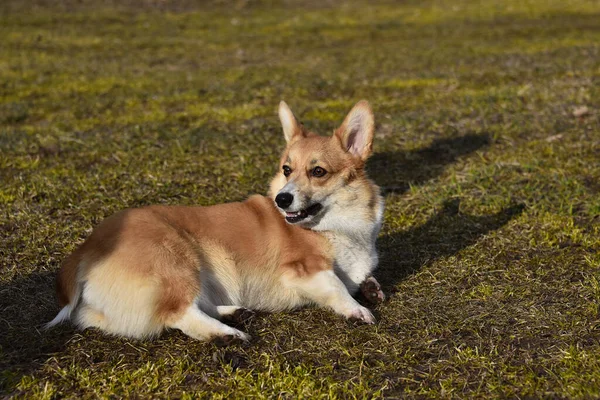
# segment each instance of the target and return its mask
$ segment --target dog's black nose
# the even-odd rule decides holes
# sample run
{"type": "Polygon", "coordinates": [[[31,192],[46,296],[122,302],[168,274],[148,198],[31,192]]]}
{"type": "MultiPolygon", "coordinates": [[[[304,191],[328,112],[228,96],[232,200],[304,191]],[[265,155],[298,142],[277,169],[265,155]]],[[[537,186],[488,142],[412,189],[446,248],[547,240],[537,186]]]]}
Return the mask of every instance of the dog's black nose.
{"type": "Polygon", "coordinates": [[[276,204],[281,208],[284,209],[288,207],[292,204],[293,200],[294,199],[292,194],[285,192],[278,194],[275,199],[276,204]]]}

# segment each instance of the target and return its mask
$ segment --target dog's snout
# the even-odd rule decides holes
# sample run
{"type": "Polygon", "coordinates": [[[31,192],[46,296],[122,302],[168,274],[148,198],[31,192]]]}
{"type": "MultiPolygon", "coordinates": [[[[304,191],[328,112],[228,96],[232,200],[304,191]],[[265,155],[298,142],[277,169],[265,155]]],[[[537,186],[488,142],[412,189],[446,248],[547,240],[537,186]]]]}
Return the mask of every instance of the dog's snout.
{"type": "Polygon", "coordinates": [[[290,206],[292,203],[294,199],[293,195],[289,193],[285,192],[281,193],[280,193],[276,196],[275,201],[278,207],[284,209],[290,206]]]}

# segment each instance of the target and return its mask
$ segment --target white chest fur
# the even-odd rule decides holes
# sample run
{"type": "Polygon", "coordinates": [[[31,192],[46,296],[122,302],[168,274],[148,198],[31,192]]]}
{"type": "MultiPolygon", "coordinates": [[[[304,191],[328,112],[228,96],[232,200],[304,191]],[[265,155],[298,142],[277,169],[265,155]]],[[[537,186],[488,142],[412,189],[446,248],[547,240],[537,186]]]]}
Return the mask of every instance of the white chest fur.
{"type": "Polygon", "coordinates": [[[348,213],[338,212],[335,223],[327,220],[330,230],[322,231],[330,242],[334,250],[334,267],[336,273],[352,294],[356,293],[361,283],[371,274],[378,264],[378,255],[376,249],[376,240],[382,225],[384,204],[383,199],[379,198],[374,220],[364,220],[348,213]]]}
{"type": "Polygon", "coordinates": [[[360,285],[372,272],[377,266],[378,262],[378,256],[376,250],[374,241],[364,240],[365,238],[350,237],[338,234],[327,235],[334,249],[335,256],[334,265],[335,271],[338,276],[344,283],[351,294],[356,293],[360,285]]]}

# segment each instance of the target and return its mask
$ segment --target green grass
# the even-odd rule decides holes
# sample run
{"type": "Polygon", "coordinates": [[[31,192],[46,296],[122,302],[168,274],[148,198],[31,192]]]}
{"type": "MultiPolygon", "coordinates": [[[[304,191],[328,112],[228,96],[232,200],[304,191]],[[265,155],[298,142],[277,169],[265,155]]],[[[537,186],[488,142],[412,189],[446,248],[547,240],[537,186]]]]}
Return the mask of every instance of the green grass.
{"type": "Polygon", "coordinates": [[[0,392],[10,397],[63,398],[126,396],[302,398],[440,397],[477,398],[517,397],[588,398],[600,395],[600,4],[586,0],[394,1],[222,1],[203,4],[133,0],[126,2],[7,0],[0,5],[0,375],[0,392]],[[152,204],[215,204],[265,192],[284,142],[275,109],[284,98],[305,124],[326,135],[338,125],[351,106],[362,97],[372,102],[377,122],[375,153],[368,166],[372,177],[386,190],[385,226],[379,239],[381,262],[377,275],[390,299],[376,309],[378,325],[355,327],[327,311],[309,308],[290,313],[259,315],[244,327],[254,338],[249,346],[221,349],[172,331],[153,341],[133,341],[106,336],[94,330],[78,332],[68,325],[44,333],[39,327],[55,315],[54,277],[62,259],[105,217],[122,208],[152,204]],[[588,113],[577,118],[572,112],[585,105],[588,113]]]}

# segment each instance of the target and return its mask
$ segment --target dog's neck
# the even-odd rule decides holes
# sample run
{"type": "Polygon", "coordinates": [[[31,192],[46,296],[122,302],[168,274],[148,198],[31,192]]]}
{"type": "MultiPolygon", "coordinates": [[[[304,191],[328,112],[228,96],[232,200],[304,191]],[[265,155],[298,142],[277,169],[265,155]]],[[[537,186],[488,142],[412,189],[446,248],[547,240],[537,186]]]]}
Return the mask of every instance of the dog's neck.
{"type": "Polygon", "coordinates": [[[365,245],[369,243],[374,243],[383,223],[384,200],[380,193],[379,187],[367,179],[367,185],[361,184],[350,184],[341,190],[347,191],[348,195],[344,197],[344,201],[339,201],[329,205],[323,217],[313,226],[309,229],[320,232],[327,232],[332,235],[338,236],[340,235],[345,236],[354,241],[365,245]]]}

